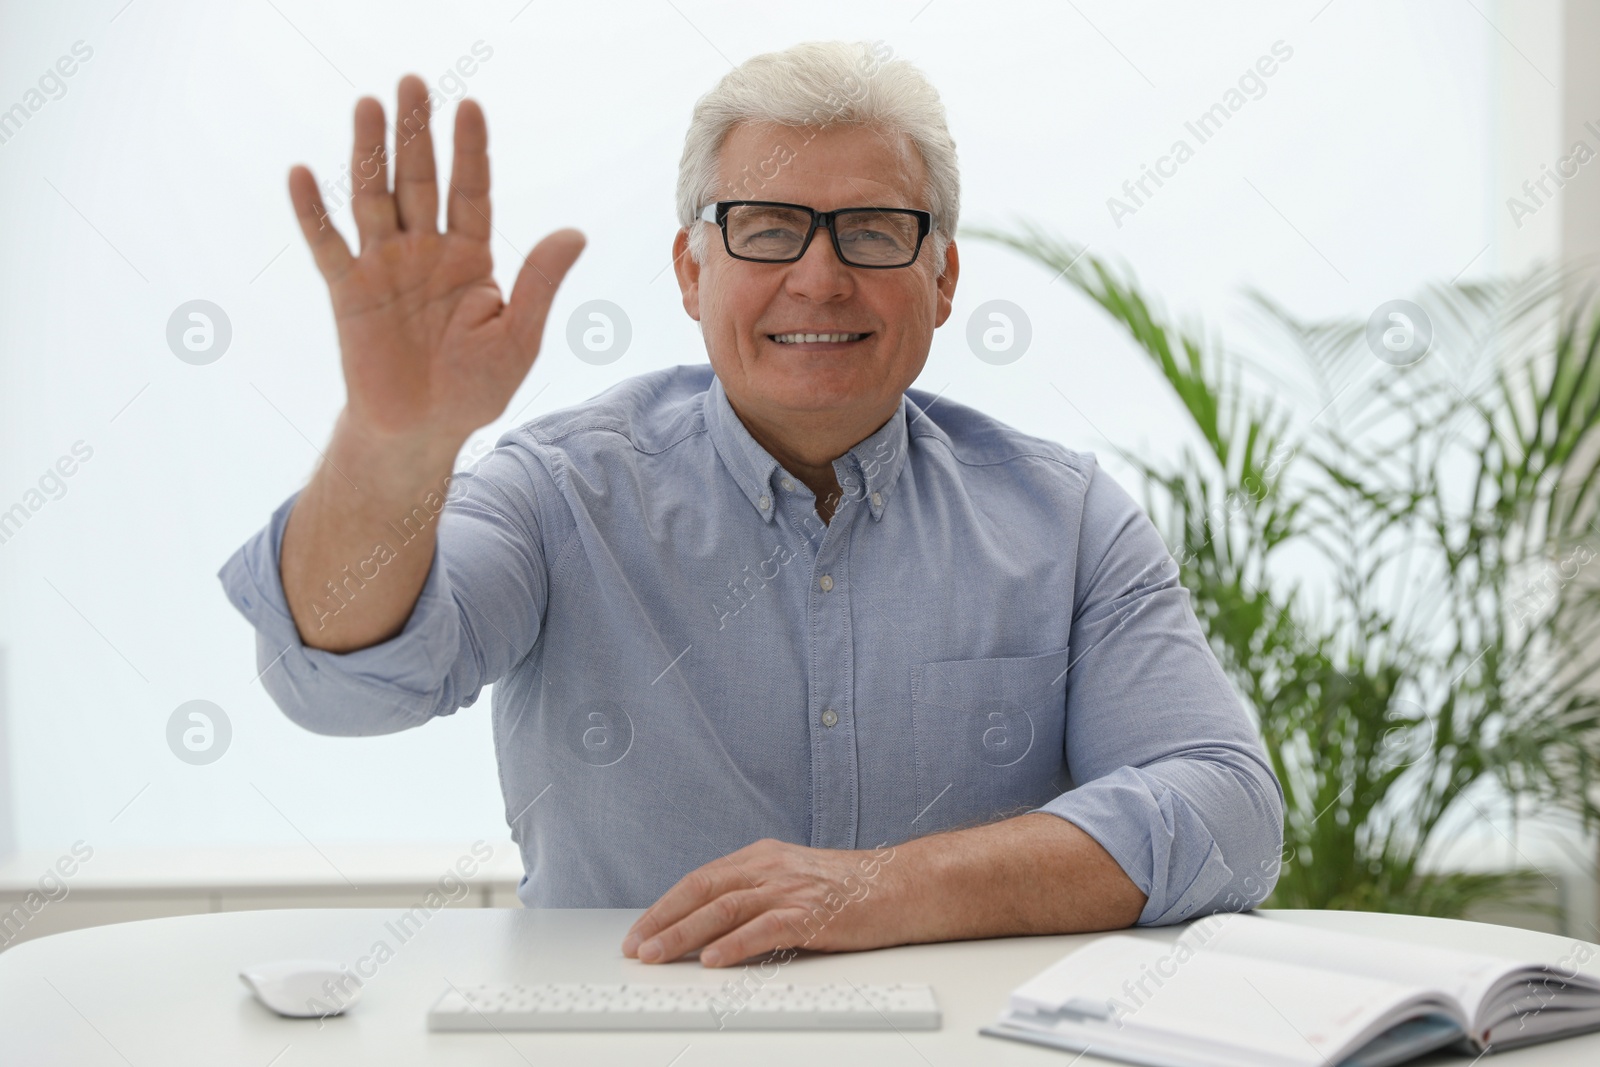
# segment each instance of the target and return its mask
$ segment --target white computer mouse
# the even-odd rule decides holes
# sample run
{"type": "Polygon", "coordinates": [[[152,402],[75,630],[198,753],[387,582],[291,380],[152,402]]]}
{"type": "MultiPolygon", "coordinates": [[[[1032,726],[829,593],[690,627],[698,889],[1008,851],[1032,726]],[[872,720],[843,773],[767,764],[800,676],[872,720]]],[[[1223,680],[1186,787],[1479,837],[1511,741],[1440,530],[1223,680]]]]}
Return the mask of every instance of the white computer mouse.
{"type": "Polygon", "coordinates": [[[240,978],[262,1004],[279,1015],[290,1017],[321,1017],[339,1014],[360,998],[361,980],[335,963],[311,960],[286,960],[269,962],[248,967],[240,972],[240,978]]]}

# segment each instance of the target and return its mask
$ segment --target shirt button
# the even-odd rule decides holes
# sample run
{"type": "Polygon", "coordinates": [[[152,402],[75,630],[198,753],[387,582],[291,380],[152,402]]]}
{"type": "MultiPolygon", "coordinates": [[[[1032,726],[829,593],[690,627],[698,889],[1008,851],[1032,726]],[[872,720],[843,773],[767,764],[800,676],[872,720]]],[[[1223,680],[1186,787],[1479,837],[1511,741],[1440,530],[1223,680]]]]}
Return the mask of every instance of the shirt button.
{"type": "Polygon", "coordinates": [[[786,491],[792,491],[795,489],[795,485],[792,480],[785,478],[780,483],[782,488],[786,491]]]}
{"type": "Polygon", "coordinates": [[[833,588],[834,582],[830,575],[823,575],[819,581],[819,585],[822,591],[827,592],[833,588]]]}
{"type": "Polygon", "coordinates": [[[838,718],[836,712],[832,709],[827,709],[822,713],[821,720],[824,726],[831,728],[836,725],[838,718]]]}
{"type": "Polygon", "coordinates": [[[871,496],[871,501],[874,506],[882,506],[882,496],[880,492],[874,492],[871,496]]]}
{"type": "Polygon", "coordinates": [[[761,495],[758,501],[758,506],[760,510],[765,511],[770,507],[770,498],[766,495],[761,495]]]}

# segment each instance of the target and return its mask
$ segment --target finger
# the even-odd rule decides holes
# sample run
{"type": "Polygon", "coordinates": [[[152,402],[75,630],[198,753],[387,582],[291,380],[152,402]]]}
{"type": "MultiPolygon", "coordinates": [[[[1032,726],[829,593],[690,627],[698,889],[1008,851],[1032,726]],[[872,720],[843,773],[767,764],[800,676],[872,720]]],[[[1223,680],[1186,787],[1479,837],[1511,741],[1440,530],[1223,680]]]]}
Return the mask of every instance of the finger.
{"type": "Polygon", "coordinates": [[[586,244],[586,239],[580,231],[568,228],[556,231],[546,236],[529,254],[514,283],[507,310],[510,317],[509,327],[523,348],[536,351],[542,337],[549,310],[558,288],[586,244]]]}
{"type": "Polygon", "coordinates": [[[290,169],[289,186],[291,200],[302,232],[309,246],[319,270],[328,283],[333,284],[350,268],[353,258],[346,242],[329,217],[311,170],[298,165],[290,169]]]}
{"type": "Polygon", "coordinates": [[[430,110],[427,86],[417,75],[404,76],[399,84],[397,116],[395,126],[395,193],[400,227],[406,231],[437,232],[438,191],[434,150],[429,124],[430,110]]]}
{"type": "Polygon", "coordinates": [[[362,97],[355,107],[354,134],[351,169],[353,186],[352,208],[363,250],[373,241],[392,234],[398,229],[394,199],[388,188],[388,160],[384,114],[381,104],[372,97],[362,97]]]}
{"type": "Polygon", "coordinates": [[[704,966],[719,967],[735,965],[755,956],[782,951],[786,952],[803,946],[809,938],[801,937],[795,919],[810,919],[804,912],[797,912],[792,915],[776,910],[765,910],[731,932],[712,941],[701,950],[700,961],[704,966]]]}
{"type": "Polygon", "coordinates": [[[686,953],[694,951],[737,929],[766,909],[757,890],[745,889],[721,894],[679,921],[671,924],[643,942],[638,949],[638,958],[645,963],[665,963],[678,959],[686,953]]]}
{"type": "Polygon", "coordinates": [[[720,894],[708,865],[687,874],[652,905],[635,921],[625,936],[622,947],[625,956],[636,957],[639,946],[720,894]]]}
{"type": "Polygon", "coordinates": [[[731,857],[738,852],[710,862],[686,874],[634,922],[624,940],[624,955],[632,956],[637,945],[687,916],[724,893],[754,887],[755,883],[739,871],[737,864],[731,857]]]}
{"type": "Polygon", "coordinates": [[[447,226],[449,231],[469,238],[487,241],[491,228],[491,216],[489,190],[489,166],[487,152],[487,131],[482,110],[474,100],[464,98],[457,108],[450,192],[447,202],[447,226]]]}

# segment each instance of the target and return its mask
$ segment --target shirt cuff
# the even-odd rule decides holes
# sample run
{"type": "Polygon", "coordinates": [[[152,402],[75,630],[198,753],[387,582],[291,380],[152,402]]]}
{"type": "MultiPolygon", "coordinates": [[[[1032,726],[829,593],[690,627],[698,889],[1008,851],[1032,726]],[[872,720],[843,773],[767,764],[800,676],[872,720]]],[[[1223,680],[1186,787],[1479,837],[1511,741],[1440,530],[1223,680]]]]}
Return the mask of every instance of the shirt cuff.
{"type": "MultiPolygon", "coordinates": [[[[364,735],[391,732],[419,724],[436,715],[454,713],[456,705],[439,700],[460,643],[460,625],[436,539],[430,570],[418,600],[401,633],[381,643],[343,654],[307,647],[301,639],[283,592],[279,561],[284,528],[299,492],[281,503],[266,526],[243,544],[217,572],[229,601],[257,629],[257,664],[264,687],[291,719],[319,733],[364,735]]],[[[346,569],[328,579],[349,596],[358,595],[363,579],[346,569]]],[[[325,603],[335,607],[341,602],[329,591],[325,603]]],[[[367,581],[382,581],[382,571],[367,581]]]]}
{"type": "Polygon", "coordinates": [[[1104,848],[1148,899],[1136,925],[1162,925],[1180,922],[1213,909],[1206,908],[1232,881],[1233,873],[1208,827],[1188,801],[1165,784],[1153,780],[1134,767],[1123,767],[1057,797],[1035,810],[1056,815],[1075,824],[1104,848]]]}

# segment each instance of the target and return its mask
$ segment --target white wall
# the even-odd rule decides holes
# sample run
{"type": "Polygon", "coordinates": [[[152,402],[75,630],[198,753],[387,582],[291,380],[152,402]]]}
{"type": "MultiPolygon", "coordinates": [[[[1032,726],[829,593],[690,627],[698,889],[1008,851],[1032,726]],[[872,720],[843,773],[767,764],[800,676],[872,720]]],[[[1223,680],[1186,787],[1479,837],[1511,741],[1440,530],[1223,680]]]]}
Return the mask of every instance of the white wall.
{"type": "MultiPolygon", "coordinates": [[[[1554,241],[1553,214],[1533,220],[1510,257],[1499,188],[1514,148],[1516,174],[1554,156],[1537,124],[1557,104],[1479,12],[1454,0],[1397,5],[1370,0],[1235,3],[813,2],[780,5],[684,0],[582,5],[154,2],[44,5],[0,2],[0,110],[81,39],[94,53],[0,150],[0,511],[81,439],[94,454],[0,551],[0,643],[10,648],[11,767],[20,847],[366,839],[465,838],[503,833],[486,703],[408,734],[360,740],[315,737],[287,722],[255,683],[252,634],[223,598],[214,570],[309,473],[343,399],[328,300],[289,210],[284,176],[296,161],[331,179],[348,156],[352,104],[372,92],[392,111],[395,81],[409,70],[433,81],[481,40],[494,52],[466,84],[488,113],[495,180],[498,276],[508,285],[520,251],[560,224],[583,227],[591,243],[557,299],[547,348],[511,408],[525,418],[589,396],[622,377],[705,356],[668,271],[674,177],[690,106],[734,61],[813,36],[880,38],[925,69],[944,96],[963,165],[964,221],[991,224],[1029,216],[1128,264],[1174,307],[1222,325],[1254,284],[1304,315],[1360,314],[1429,280],[1494,271],[1554,241]],[[1253,99],[1138,212],[1115,226],[1105,204],[1279,40],[1294,52],[1253,99]],[[599,297],[621,304],[634,322],[634,346],[618,364],[592,368],[566,350],[559,327],[578,302],[599,297]],[[164,725],[178,704],[200,697],[225,708],[235,735],[222,761],[193,768],[167,751],[164,725]],[[209,367],[180,363],[164,342],[168,315],[194,297],[217,302],[233,323],[231,349],[209,367]]],[[[1104,319],[1038,269],[995,247],[966,241],[955,317],[938,336],[920,385],[983,407],[1027,430],[1097,451],[1112,473],[1135,485],[1115,449],[1170,451],[1181,423],[1158,382],[1104,319]],[[991,297],[1019,303],[1033,320],[1033,350],[1010,367],[980,363],[963,341],[967,315],[991,297]]],[[[1524,48],[1557,79],[1560,53],[1524,48]]],[[[440,159],[448,159],[449,107],[440,124],[440,159]]]]}
{"type": "Polygon", "coordinates": [[[8,698],[6,649],[0,645],[0,863],[4,862],[16,850],[16,824],[12,786],[10,747],[10,715],[7,703],[8,698]]]}

